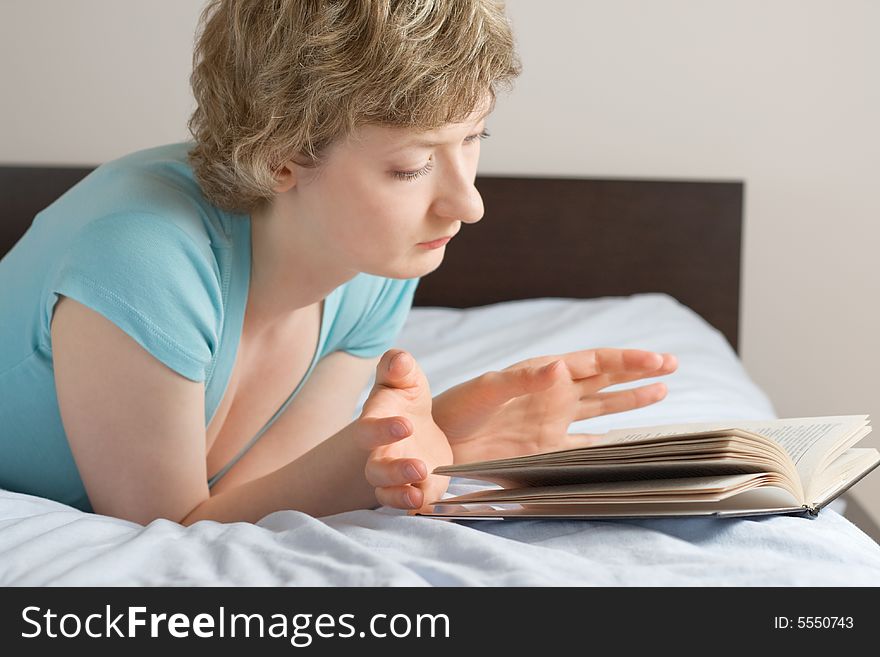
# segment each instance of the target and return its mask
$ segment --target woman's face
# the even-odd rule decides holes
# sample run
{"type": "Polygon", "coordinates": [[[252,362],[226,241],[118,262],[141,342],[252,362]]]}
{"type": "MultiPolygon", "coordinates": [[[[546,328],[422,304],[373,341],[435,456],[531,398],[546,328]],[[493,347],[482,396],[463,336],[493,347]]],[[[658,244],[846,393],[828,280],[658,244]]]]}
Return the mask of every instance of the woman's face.
{"type": "Polygon", "coordinates": [[[480,139],[484,130],[485,116],[475,113],[465,121],[427,132],[376,125],[364,126],[348,138],[330,146],[322,163],[317,169],[297,167],[296,210],[316,245],[334,262],[356,271],[392,278],[411,278],[425,275],[440,266],[446,246],[431,248],[423,243],[454,235],[461,229],[461,224],[478,222],[484,213],[482,200],[474,185],[480,151],[480,139]]]}

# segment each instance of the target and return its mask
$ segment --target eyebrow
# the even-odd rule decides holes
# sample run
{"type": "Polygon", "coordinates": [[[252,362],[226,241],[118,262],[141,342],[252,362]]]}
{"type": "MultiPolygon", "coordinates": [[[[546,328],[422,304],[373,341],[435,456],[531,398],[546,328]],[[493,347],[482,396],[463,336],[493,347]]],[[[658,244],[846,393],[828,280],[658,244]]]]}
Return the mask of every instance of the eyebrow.
{"type": "Polygon", "coordinates": [[[442,144],[442,142],[437,142],[422,140],[415,140],[406,142],[396,149],[396,151],[417,147],[424,148],[433,148],[442,144]]]}
{"type": "MultiPolygon", "coordinates": [[[[437,142],[423,139],[421,140],[416,140],[408,141],[391,151],[396,152],[406,149],[416,147],[421,148],[433,148],[441,145],[445,142],[437,142]]],[[[478,124],[490,115],[493,108],[490,108],[473,123],[478,124]]]]}

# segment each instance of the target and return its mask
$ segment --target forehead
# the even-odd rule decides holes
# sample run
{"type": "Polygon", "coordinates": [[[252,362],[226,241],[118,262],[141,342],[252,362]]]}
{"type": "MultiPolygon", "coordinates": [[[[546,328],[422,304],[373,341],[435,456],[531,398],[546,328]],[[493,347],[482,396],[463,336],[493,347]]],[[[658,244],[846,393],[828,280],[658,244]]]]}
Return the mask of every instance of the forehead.
{"type": "Polygon", "coordinates": [[[409,149],[428,148],[457,143],[461,140],[463,134],[470,133],[487,117],[491,110],[481,109],[473,112],[461,122],[447,124],[438,128],[426,131],[408,127],[371,124],[360,126],[341,145],[345,150],[360,151],[369,151],[376,154],[391,154],[409,149]]]}

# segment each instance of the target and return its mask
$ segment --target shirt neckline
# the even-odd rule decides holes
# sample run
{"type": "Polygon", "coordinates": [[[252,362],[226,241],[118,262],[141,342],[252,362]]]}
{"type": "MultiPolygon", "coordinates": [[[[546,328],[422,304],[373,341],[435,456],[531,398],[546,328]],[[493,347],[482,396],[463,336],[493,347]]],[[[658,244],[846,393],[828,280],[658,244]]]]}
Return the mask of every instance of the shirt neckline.
{"type": "MultiPolygon", "coordinates": [[[[231,221],[232,249],[223,249],[220,253],[225,253],[220,266],[224,283],[224,304],[223,323],[216,360],[210,373],[206,385],[205,414],[205,427],[209,426],[228,387],[240,341],[249,290],[252,254],[251,217],[243,214],[231,221]]],[[[250,448],[286,409],[308,379],[323,353],[329,328],[328,317],[337,292],[337,287],[322,301],[321,320],[318,341],[312,360],[303,378],[281,406],[258,432],[248,442],[231,461],[209,480],[209,487],[226,473],[250,448]]]]}

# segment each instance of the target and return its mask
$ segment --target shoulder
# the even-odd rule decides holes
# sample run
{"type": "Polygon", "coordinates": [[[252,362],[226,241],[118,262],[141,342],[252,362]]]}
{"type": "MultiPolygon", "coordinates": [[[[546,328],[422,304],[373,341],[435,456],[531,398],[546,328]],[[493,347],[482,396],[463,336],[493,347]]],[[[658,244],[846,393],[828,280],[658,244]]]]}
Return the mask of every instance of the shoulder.
{"type": "Polygon", "coordinates": [[[58,261],[57,276],[72,273],[94,278],[98,282],[111,286],[120,284],[126,289],[141,279],[158,293],[174,281],[178,283],[213,289],[221,284],[216,260],[205,235],[195,236],[171,216],[139,212],[135,213],[123,211],[93,220],[71,236],[58,261]]]}
{"type": "Polygon", "coordinates": [[[102,218],[91,223],[73,239],[48,282],[43,315],[44,331],[47,335],[58,299],[63,296],[71,298],[102,315],[116,325],[159,360],[182,375],[193,380],[203,380],[219,345],[224,313],[223,287],[216,260],[175,223],[162,216],[120,214],[102,218]]]}
{"type": "Polygon", "coordinates": [[[71,236],[53,264],[46,285],[42,318],[42,332],[48,342],[53,313],[59,298],[69,297],[104,316],[160,361],[190,380],[204,380],[211,362],[218,349],[224,314],[224,280],[206,234],[196,235],[182,227],[175,216],[142,212],[120,211],[90,221],[71,236]]]}
{"type": "Polygon", "coordinates": [[[182,142],[140,151],[102,165],[41,213],[34,222],[32,240],[46,256],[50,285],[73,278],[86,281],[91,287],[120,295],[127,301],[143,296],[172,297],[192,301],[194,295],[207,295],[211,305],[219,307],[223,273],[218,262],[219,249],[229,248],[231,239],[223,223],[202,205],[197,187],[192,186],[191,173],[186,162],[187,144],[182,142]]]}
{"type": "MultiPolygon", "coordinates": [[[[105,218],[116,218],[149,216],[154,224],[163,224],[169,234],[184,233],[207,254],[211,246],[228,248],[233,225],[239,217],[224,212],[205,201],[186,157],[191,146],[187,141],[138,151],[102,164],[36,217],[34,224],[55,235],[68,235],[85,230],[94,231],[93,223],[100,222],[104,228],[121,230],[125,227],[105,218]]],[[[129,228],[136,228],[133,221],[129,228]]]]}
{"type": "Polygon", "coordinates": [[[15,290],[0,298],[0,310],[5,311],[14,301],[18,306],[14,333],[20,334],[27,325],[27,342],[20,345],[19,353],[36,346],[51,354],[50,326],[53,312],[60,296],[69,296],[110,319],[155,354],[182,352],[190,364],[177,370],[192,378],[202,377],[204,364],[216,353],[222,328],[226,292],[234,269],[237,240],[248,246],[242,223],[204,202],[186,159],[190,146],[185,142],[139,151],[101,165],[37,215],[28,230],[3,262],[2,277],[7,281],[15,276],[15,290]]]}

